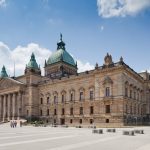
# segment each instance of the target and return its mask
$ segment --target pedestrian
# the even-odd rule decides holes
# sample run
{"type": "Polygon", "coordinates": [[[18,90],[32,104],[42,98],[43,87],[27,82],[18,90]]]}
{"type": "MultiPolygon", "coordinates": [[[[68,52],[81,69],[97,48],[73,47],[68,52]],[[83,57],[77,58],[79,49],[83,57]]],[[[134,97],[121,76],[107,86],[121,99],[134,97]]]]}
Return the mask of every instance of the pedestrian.
{"type": "Polygon", "coordinates": [[[12,121],[10,121],[10,122],[10,126],[12,129],[13,125],[12,121]]]}
{"type": "Polygon", "coordinates": [[[17,121],[15,120],[14,125],[15,129],[17,126],[17,121]]]}
{"type": "Polygon", "coordinates": [[[20,121],[20,127],[22,127],[22,121],[20,121]]]}
{"type": "Polygon", "coordinates": [[[12,128],[14,128],[14,119],[12,122],[12,128]]]}

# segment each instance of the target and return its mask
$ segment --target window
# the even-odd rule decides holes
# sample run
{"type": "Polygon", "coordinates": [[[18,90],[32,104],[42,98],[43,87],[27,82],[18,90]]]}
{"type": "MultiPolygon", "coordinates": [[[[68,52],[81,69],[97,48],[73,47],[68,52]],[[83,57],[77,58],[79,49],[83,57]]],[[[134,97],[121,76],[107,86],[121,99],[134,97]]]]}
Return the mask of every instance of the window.
{"type": "Polygon", "coordinates": [[[110,96],[110,87],[106,87],[106,95],[107,97],[110,96]]]}
{"type": "Polygon", "coordinates": [[[80,92],[80,100],[83,100],[84,99],[83,92],[80,92]]]}
{"type": "Polygon", "coordinates": [[[57,111],[58,110],[54,109],[54,115],[57,115],[57,111]]]}
{"type": "Polygon", "coordinates": [[[132,98],[132,90],[130,90],[130,98],[132,98]]]}
{"type": "Polygon", "coordinates": [[[57,101],[57,96],[54,96],[54,102],[56,105],[57,101]]]}
{"type": "Polygon", "coordinates": [[[110,105],[106,105],[105,107],[106,109],[106,113],[110,113],[110,105]]]}
{"type": "Polygon", "coordinates": [[[79,122],[80,122],[81,125],[82,123],[82,119],[81,118],[79,122]]]}
{"type": "Polygon", "coordinates": [[[70,124],[74,123],[73,122],[72,118],[71,120],[70,118],[70,124]]]}
{"type": "Polygon", "coordinates": [[[137,95],[137,100],[139,100],[139,92],[137,95]]]}
{"type": "Polygon", "coordinates": [[[49,109],[47,109],[47,116],[49,116],[49,109]]]}
{"type": "Polygon", "coordinates": [[[90,108],[90,114],[93,114],[94,113],[94,109],[92,105],[90,108]]]}
{"type": "Polygon", "coordinates": [[[50,100],[48,96],[47,98],[47,104],[51,103],[50,102],[50,100]]]}
{"type": "Polygon", "coordinates": [[[93,124],[93,119],[90,119],[90,124],[93,124]]]}
{"type": "Polygon", "coordinates": [[[83,115],[83,107],[80,107],[80,115],[83,115]]]}
{"type": "Polygon", "coordinates": [[[73,93],[71,93],[70,96],[70,101],[73,101],[73,93]]]}
{"type": "Polygon", "coordinates": [[[44,115],[43,114],[42,110],[40,110],[40,116],[44,115]]]}
{"type": "Polygon", "coordinates": [[[62,95],[62,103],[64,103],[64,95],[62,95]]]}
{"type": "Polygon", "coordinates": [[[109,119],[106,119],[106,123],[109,123],[109,119]]]}
{"type": "Polygon", "coordinates": [[[134,99],[136,99],[136,92],[134,92],[134,99]]]}
{"type": "Polygon", "coordinates": [[[62,115],[66,114],[65,113],[65,109],[63,107],[62,109],[62,115]]]}
{"type": "Polygon", "coordinates": [[[29,110],[27,110],[27,116],[29,116],[29,110]]]}
{"type": "Polygon", "coordinates": [[[94,92],[92,91],[90,91],[90,100],[93,100],[94,98],[94,92]]]}
{"type": "Polygon", "coordinates": [[[70,115],[73,115],[73,108],[70,108],[70,115]]]}
{"type": "Polygon", "coordinates": [[[39,99],[41,100],[41,104],[43,104],[43,98],[39,99]]]}
{"type": "Polygon", "coordinates": [[[125,88],[125,96],[128,97],[128,88],[125,88]]]}

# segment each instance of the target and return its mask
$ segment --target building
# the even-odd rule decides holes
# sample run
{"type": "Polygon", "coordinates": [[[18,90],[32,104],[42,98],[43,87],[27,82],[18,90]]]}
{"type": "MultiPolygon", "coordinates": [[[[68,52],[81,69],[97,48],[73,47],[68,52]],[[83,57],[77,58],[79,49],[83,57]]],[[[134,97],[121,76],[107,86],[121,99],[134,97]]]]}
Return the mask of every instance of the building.
{"type": "Polygon", "coordinates": [[[62,34],[60,40],[57,44],[57,49],[49,58],[45,63],[44,69],[46,74],[42,77],[40,68],[37,63],[34,54],[31,55],[31,58],[25,69],[24,75],[16,77],[9,77],[4,66],[2,67],[0,82],[0,121],[4,122],[13,119],[17,119],[24,118],[31,121],[39,119],[51,124],[66,124],[70,126],[75,126],[79,125],[86,126],[94,125],[99,126],[114,126],[135,125],[148,124],[150,116],[150,75],[147,71],[139,74],[136,72],[126,64],[124,62],[122,56],[118,62],[114,63],[111,55],[107,54],[104,59],[104,64],[100,67],[96,62],[95,69],[79,73],[77,71],[77,64],[70,54],[65,50],[65,44],[62,39],[62,34]]]}

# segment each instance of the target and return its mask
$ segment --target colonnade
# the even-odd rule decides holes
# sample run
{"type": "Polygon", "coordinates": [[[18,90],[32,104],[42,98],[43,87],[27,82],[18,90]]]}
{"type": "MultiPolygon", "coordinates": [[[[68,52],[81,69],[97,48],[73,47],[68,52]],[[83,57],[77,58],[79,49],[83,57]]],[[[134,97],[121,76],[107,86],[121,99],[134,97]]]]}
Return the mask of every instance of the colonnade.
{"type": "Polygon", "coordinates": [[[20,118],[22,115],[22,110],[23,106],[22,101],[22,93],[20,92],[14,92],[16,93],[11,93],[0,95],[0,122],[3,122],[12,120],[16,119],[20,119],[20,118]]]}

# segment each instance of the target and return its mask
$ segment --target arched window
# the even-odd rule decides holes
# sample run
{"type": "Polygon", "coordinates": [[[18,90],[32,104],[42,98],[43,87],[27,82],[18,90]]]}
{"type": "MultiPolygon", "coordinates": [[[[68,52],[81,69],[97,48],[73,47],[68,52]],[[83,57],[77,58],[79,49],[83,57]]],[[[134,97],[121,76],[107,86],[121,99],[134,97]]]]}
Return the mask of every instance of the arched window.
{"type": "Polygon", "coordinates": [[[80,88],[79,93],[80,91],[79,95],[80,94],[79,100],[81,101],[84,100],[84,89],[82,88],[80,88]]]}
{"type": "Polygon", "coordinates": [[[58,93],[56,91],[53,93],[54,99],[54,104],[58,103],[58,93]]]}
{"type": "Polygon", "coordinates": [[[61,101],[63,104],[66,100],[66,91],[63,90],[61,93],[61,101]]]}
{"type": "Polygon", "coordinates": [[[70,101],[72,101],[70,102],[75,101],[75,91],[76,90],[72,89],[69,91],[70,97],[70,101]]]}
{"type": "Polygon", "coordinates": [[[94,87],[90,87],[92,88],[89,88],[89,94],[90,100],[94,100],[94,87]]]}
{"type": "Polygon", "coordinates": [[[105,92],[104,96],[108,97],[112,95],[113,95],[113,90],[112,92],[113,87],[113,83],[112,79],[108,76],[107,75],[104,79],[103,84],[104,90],[104,94],[105,92]]]}
{"type": "Polygon", "coordinates": [[[105,92],[105,96],[109,97],[110,95],[110,87],[106,87],[105,92]]]}

